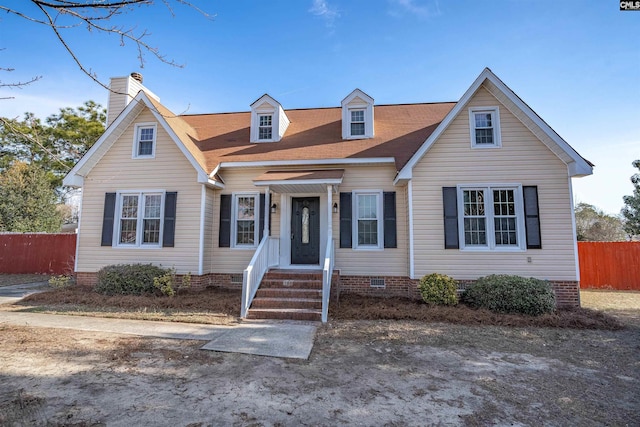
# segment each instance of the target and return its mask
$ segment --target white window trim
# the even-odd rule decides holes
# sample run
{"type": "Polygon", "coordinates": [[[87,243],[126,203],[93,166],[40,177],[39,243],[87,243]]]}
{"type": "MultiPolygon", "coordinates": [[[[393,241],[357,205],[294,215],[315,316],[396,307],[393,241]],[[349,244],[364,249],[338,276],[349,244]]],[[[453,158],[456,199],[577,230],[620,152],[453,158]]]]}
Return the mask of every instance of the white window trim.
{"type": "Polygon", "coordinates": [[[354,139],[359,138],[365,138],[367,134],[367,111],[366,107],[352,107],[354,108],[349,108],[348,112],[349,120],[349,137],[354,139]],[[352,132],[352,123],[363,123],[363,134],[354,135],[352,132]],[[362,111],[363,115],[363,121],[353,121],[352,112],[362,111]]]}
{"type": "Polygon", "coordinates": [[[260,143],[263,142],[274,142],[274,134],[276,130],[274,124],[276,117],[275,112],[271,113],[272,112],[257,112],[257,129],[256,142],[260,143]],[[260,126],[260,118],[264,116],[271,116],[271,138],[267,138],[261,139],[260,136],[260,128],[265,127],[265,128],[269,126],[260,126]]]}
{"type": "Polygon", "coordinates": [[[144,123],[139,123],[135,124],[134,131],[132,155],[132,159],[144,159],[155,158],[156,151],[157,129],[157,123],[153,122],[148,122],[144,123]],[[138,155],[139,149],[139,133],[142,128],[153,128],[153,132],[152,155],[138,155]]]}
{"type": "Polygon", "coordinates": [[[232,218],[231,225],[232,229],[231,234],[231,249],[253,249],[257,247],[259,243],[259,221],[261,212],[260,199],[260,193],[254,192],[245,192],[241,193],[232,193],[232,218]],[[254,206],[255,206],[254,219],[254,244],[237,244],[237,208],[238,204],[237,202],[239,197],[254,197],[255,201],[254,206]]]}
{"type": "Polygon", "coordinates": [[[523,199],[522,184],[458,184],[457,189],[458,217],[459,245],[461,250],[468,251],[477,251],[484,252],[488,251],[499,252],[520,252],[526,250],[526,237],[524,215],[524,204],[523,199]],[[514,190],[516,217],[517,234],[518,244],[513,246],[496,245],[495,238],[493,197],[492,190],[514,190]],[[485,210],[487,241],[487,245],[465,245],[464,226],[464,205],[463,190],[485,190],[485,210]],[[490,195],[490,202],[487,202],[487,195],[490,195]]]}
{"type": "Polygon", "coordinates": [[[357,250],[384,250],[384,230],[383,226],[384,221],[383,214],[383,190],[353,190],[352,195],[352,249],[357,250]],[[377,225],[378,241],[377,245],[358,245],[358,195],[373,195],[377,196],[377,225]]]}
{"type": "Polygon", "coordinates": [[[499,107],[495,106],[489,106],[487,107],[473,107],[469,108],[469,116],[470,138],[472,148],[488,148],[488,149],[501,147],[501,133],[500,120],[499,107]],[[493,139],[493,144],[476,144],[475,123],[475,113],[489,113],[492,115],[493,139]]]}
{"type": "Polygon", "coordinates": [[[166,194],[166,190],[125,190],[117,192],[114,220],[118,223],[114,225],[114,232],[111,246],[120,248],[149,249],[161,249],[163,241],[164,217],[164,211],[166,194]],[[160,227],[159,239],[159,243],[142,243],[143,237],[144,203],[144,195],[161,195],[160,227]],[[122,197],[129,195],[138,195],[138,212],[136,228],[136,243],[120,243],[121,222],[122,208],[122,197]]]}

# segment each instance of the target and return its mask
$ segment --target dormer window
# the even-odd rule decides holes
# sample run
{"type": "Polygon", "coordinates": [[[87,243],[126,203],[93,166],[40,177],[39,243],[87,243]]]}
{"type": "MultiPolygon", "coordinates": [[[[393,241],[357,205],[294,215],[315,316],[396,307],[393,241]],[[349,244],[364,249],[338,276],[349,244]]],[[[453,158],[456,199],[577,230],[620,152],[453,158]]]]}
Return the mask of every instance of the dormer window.
{"type": "Polygon", "coordinates": [[[259,117],[259,131],[258,140],[272,140],[272,115],[261,114],[259,117]]]}
{"type": "Polygon", "coordinates": [[[365,111],[359,109],[357,110],[351,110],[351,125],[350,123],[351,131],[351,136],[365,136],[365,111]]]}
{"type": "Polygon", "coordinates": [[[155,157],[156,123],[140,123],[135,126],[133,149],[132,158],[151,158],[155,157]]]}
{"type": "Polygon", "coordinates": [[[359,89],[356,89],[341,102],[342,108],[342,135],[343,139],[362,139],[374,137],[374,122],[373,105],[374,99],[359,89]]]}
{"type": "Polygon", "coordinates": [[[251,119],[250,142],[258,142],[262,143],[269,142],[277,142],[282,139],[290,122],[279,102],[266,94],[251,104],[251,119]]]}

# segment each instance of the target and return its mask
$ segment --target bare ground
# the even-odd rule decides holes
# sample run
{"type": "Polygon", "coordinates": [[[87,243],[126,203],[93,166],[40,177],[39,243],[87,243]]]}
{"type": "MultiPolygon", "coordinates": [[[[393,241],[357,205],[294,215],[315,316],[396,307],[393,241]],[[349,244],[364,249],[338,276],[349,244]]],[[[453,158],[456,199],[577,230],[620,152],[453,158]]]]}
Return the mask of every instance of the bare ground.
{"type": "Polygon", "coordinates": [[[456,325],[421,321],[361,321],[335,320],[320,328],[310,360],[304,361],[202,351],[202,342],[135,338],[104,334],[0,325],[0,425],[99,426],[160,425],[195,426],[218,425],[256,426],[263,425],[565,425],[569,426],[640,425],[640,326],[637,322],[640,304],[619,310],[594,305],[590,308],[607,310],[629,326],[620,330],[456,325]]]}

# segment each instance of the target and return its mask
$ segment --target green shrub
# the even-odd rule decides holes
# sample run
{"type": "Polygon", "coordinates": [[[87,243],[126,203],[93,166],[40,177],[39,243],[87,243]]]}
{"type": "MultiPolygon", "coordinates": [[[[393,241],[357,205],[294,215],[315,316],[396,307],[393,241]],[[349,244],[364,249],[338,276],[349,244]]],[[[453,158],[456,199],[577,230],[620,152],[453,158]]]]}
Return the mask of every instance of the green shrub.
{"type": "Polygon", "coordinates": [[[162,276],[153,278],[153,284],[155,288],[159,290],[164,295],[171,297],[175,296],[176,292],[174,288],[176,281],[175,270],[171,269],[166,273],[162,276]]]}
{"type": "Polygon", "coordinates": [[[185,290],[190,288],[191,286],[191,274],[192,273],[188,272],[186,274],[182,276],[179,288],[181,290],[185,290]]]}
{"type": "Polygon", "coordinates": [[[147,293],[155,293],[154,279],[171,274],[171,270],[159,267],[149,264],[123,264],[103,267],[98,273],[97,283],[94,289],[100,293],[108,295],[139,295],[147,293]]]}
{"type": "Polygon", "coordinates": [[[469,306],[477,308],[485,308],[498,313],[511,313],[531,315],[535,316],[551,312],[555,309],[555,296],[551,286],[548,281],[511,275],[490,275],[479,279],[462,294],[462,301],[469,306]]]}
{"type": "Polygon", "coordinates": [[[440,305],[455,305],[458,303],[457,288],[457,282],[452,278],[442,274],[434,273],[432,274],[426,275],[420,280],[419,289],[423,299],[426,303],[440,305]]]}

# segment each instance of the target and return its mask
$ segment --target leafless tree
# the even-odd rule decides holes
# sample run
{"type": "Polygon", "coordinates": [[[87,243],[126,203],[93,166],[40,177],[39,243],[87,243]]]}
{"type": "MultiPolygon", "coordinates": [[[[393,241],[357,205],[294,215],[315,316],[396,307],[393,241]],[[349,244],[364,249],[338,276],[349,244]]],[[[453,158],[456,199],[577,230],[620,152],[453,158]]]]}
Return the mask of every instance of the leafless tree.
{"type": "MultiPolygon", "coordinates": [[[[151,6],[157,3],[164,5],[170,14],[174,16],[174,6],[179,5],[186,6],[196,11],[207,18],[213,18],[189,0],[80,0],[76,1],[62,0],[38,0],[0,1],[0,11],[17,16],[33,24],[43,25],[50,28],[81,71],[104,88],[108,89],[107,83],[99,79],[97,74],[78,57],[62,31],[73,28],[85,28],[87,31],[115,35],[119,38],[121,46],[131,42],[136,48],[140,67],[143,68],[146,61],[145,55],[150,55],[158,60],[171,66],[182,67],[173,60],[166,57],[158,48],[151,45],[146,41],[150,33],[145,29],[141,30],[116,23],[119,17],[143,7],[151,6]]],[[[18,88],[32,83],[41,77],[36,76],[27,81],[6,83],[0,80],[0,87],[11,87],[18,88]]],[[[12,72],[12,67],[0,67],[0,71],[12,72]]]]}

